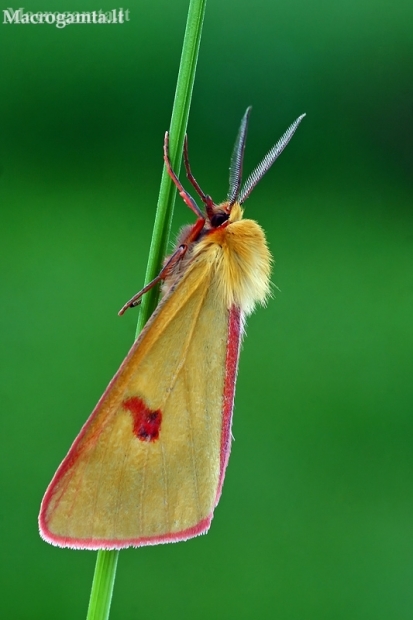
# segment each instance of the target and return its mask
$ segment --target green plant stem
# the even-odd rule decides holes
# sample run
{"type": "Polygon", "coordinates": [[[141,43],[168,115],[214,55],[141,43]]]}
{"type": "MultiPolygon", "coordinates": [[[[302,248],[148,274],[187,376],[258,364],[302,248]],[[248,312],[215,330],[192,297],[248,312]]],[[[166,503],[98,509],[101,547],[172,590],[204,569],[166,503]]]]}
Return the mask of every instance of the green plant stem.
{"type": "MultiPolygon", "coordinates": [[[[187,22],[182,51],[169,132],[169,154],[173,169],[179,176],[184,139],[186,132],[198,57],[205,10],[206,0],[190,0],[187,22]]],[[[145,279],[145,284],[153,280],[160,271],[163,258],[166,252],[169,238],[176,192],[175,188],[164,166],[161,181],[155,220],[145,279]]],[[[159,293],[158,287],[154,287],[143,298],[138,322],[136,335],[138,335],[155,308],[157,304],[159,293]]]]}
{"type": "MultiPolygon", "coordinates": [[[[183,145],[189,114],[206,5],[206,0],[190,0],[186,27],[173,107],[169,132],[169,152],[172,165],[176,173],[179,174],[183,145]]],[[[176,191],[164,166],[161,181],[155,220],[145,279],[145,284],[151,281],[159,272],[166,252],[172,220],[176,191]]],[[[98,553],[88,610],[87,620],[107,620],[109,616],[119,551],[100,550],[98,553]]],[[[138,319],[136,336],[139,334],[157,304],[160,289],[154,287],[143,298],[138,319]]]]}
{"type": "Polygon", "coordinates": [[[118,559],[119,551],[108,551],[102,550],[98,552],[91,592],[87,620],[107,620],[109,616],[118,559]]]}

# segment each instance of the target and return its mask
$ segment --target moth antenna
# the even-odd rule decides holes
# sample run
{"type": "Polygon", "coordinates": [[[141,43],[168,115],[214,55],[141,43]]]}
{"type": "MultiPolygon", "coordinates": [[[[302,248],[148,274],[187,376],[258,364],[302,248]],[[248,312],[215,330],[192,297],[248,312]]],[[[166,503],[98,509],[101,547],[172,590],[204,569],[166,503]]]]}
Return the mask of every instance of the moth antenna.
{"type": "Polygon", "coordinates": [[[301,114],[290,126],[278,141],[266,155],[263,159],[249,176],[243,186],[237,201],[241,204],[248,198],[254,188],[269,169],[288,144],[305,115],[306,114],[301,114]]]}
{"type": "Polygon", "coordinates": [[[241,123],[231,158],[230,166],[229,185],[229,189],[227,198],[231,207],[236,201],[240,190],[242,178],[242,171],[244,154],[249,116],[252,108],[249,105],[242,119],[241,123]]]}

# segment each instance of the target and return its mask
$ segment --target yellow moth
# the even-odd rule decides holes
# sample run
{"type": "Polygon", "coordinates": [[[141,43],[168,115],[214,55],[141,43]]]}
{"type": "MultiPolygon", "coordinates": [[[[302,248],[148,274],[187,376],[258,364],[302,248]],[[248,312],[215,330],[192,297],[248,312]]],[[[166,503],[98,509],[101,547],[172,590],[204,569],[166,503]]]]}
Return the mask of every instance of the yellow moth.
{"type": "Polygon", "coordinates": [[[254,221],[243,218],[242,204],[288,143],[304,116],[300,116],[287,130],[241,187],[242,167],[250,107],[242,119],[231,161],[229,191],[226,201],[217,204],[203,192],[191,173],[185,139],[184,160],[187,176],[205,207],[204,214],[184,188],[171,168],[168,151],[168,133],[165,137],[164,156],[166,168],[185,203],[197,216],[196,222],[181,231],[175,251],[166,261],[159,276],[126,304],[119,313],[138,304],[142,295],[157,282],[162,281],[162,299],[60,465],[43,498],[39,518],[40,534],[47,542],[63,547],[90,549],[114,549],[184,540],[208,531],[220,495],[230,450],[232,413],[239,352],[245,317],[252,312],[257,303],[264,303],[269,294],[271,259],[262,228],[254,221]]]}

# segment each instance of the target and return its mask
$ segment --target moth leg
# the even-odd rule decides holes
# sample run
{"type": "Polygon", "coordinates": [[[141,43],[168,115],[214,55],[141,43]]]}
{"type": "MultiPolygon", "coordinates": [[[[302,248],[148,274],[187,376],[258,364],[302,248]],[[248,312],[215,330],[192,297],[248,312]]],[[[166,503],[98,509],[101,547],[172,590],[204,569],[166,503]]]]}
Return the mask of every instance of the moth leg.
{"type": "Polygon", "coordinates": [[[164,160],[166,168],[168,173],[178,190],[179,194],[182,198],[187,206],[196,214],[198,218],[203,220],[205,222],[204,216],[202,212],[198,206],[195,201],[190,195],[183,187],[177,176],[173,170],[172,167],[169,156],[169,134],[170,133],[166,132],[164,142],[164,160]]]}
{"type": "MultiPolygon", "coordinates": [[[[174,171],[173,171],[169,156],[169,133],[166,131],[164,142],[164,160],[167,171],[177,188],[186,205],[197,215],[198,219],[190,229],[188,233],[163,267],[158,275],[124,305],[118,313],[119,316],[123,315],[128,308],[138,306],[141,302],[142,296],[152,288],[162,281],[168,276],[183,257],[188,249],[188,245],[197,239],[205,224],[205,218],[195,201],[183,187],[174,171]]],[[[187,160],[187,146],[185,141],[185,165],[189,179],[200,194],[203,199],[213,201],[209,197],[204,195],[192,175],[187,160]]]]}
{"type": "Polygon", "coordinates": [[[183,155],[184,163],[186,171],[186,175],[189,181],[193,186],[200,197],[206,208],[207,216],[208,214],[209,219],[214,215],[213,206],[214,204],[211,196],[205,194],[200,187],[198,183],[193,175],[190,167],[188,151],[188,140],[186,135],[184,141],[183,155]]]}
{"type": "Polygon", "coordinates": [[[184,255],[187,250],[187,245],[182,243],[171,256],[158,275],[141,290],[130,299],[121,309],[118,313],[119,316],[123,315],[128,308],[138,306],[141,302],[142,296],[161,281],[165,279],[184,255]]]}

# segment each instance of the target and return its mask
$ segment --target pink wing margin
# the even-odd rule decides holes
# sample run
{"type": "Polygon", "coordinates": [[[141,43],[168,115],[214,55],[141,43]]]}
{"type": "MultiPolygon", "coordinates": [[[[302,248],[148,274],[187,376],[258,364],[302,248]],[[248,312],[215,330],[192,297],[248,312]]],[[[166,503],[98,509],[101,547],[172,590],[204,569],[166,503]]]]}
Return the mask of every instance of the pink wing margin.
{"type": "MultiPolygon", "coordinates": [[[[67,456],[59,468],[47,489],[41,505],[39,517],[39,529],[41,537],[49,543],[56,546],[77,549],[97,550],[102,549],[118,549],[184,541],[194,537],[208,532],[213,516],[213,512],[194,526],[185,530],[160,536],[118,540],[102,539],[80,539],[57,536],[48,530],[46,515],[48,505],[53,493],[53,488],[55,484],[67,470],[67,461],[72,462],[71,456],[77,449],[77,445],[84,431],[99,406],[99,402],[94,411],[75,440],[67,456]]],[[[230,310],[228,331],[223,398],[222,424],[220,454],[220,471],[215,504],[215,508],[220,498],[231,447],[231,431],[236,379],[237,375],[240,347],[244,326],[244,319],[241,310],[234,305],[230,310]]],[[[117,375],[106,388],[109,389],[117,375]]]]}

